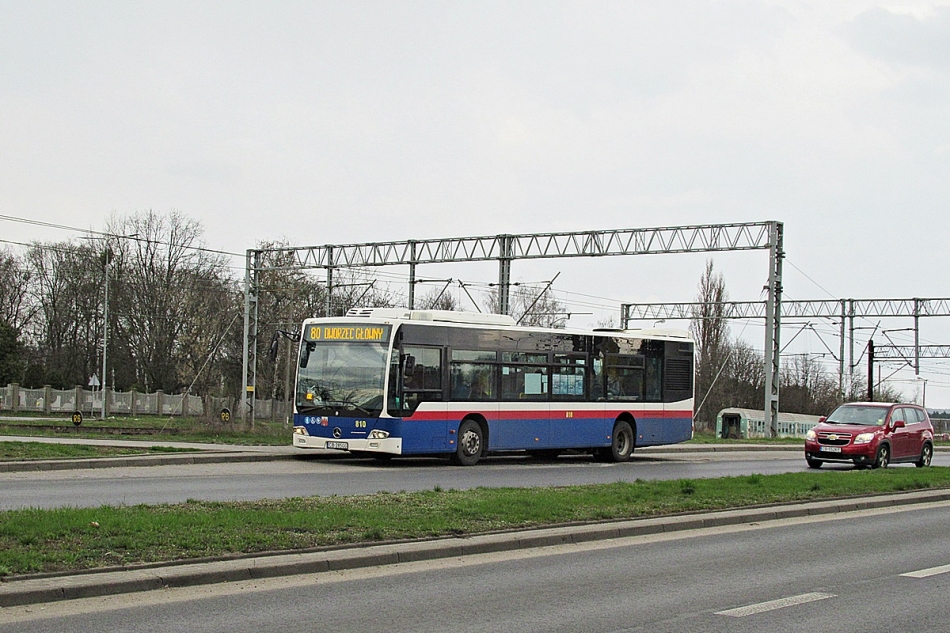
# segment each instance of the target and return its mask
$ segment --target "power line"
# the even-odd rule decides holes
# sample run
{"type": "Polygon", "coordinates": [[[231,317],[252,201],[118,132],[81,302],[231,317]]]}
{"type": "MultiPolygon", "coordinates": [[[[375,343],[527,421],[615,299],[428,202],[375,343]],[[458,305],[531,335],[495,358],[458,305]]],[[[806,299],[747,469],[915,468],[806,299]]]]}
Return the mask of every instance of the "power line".
{"type": "MultiPolygon", "coordinates": [[[[135,241],[143,241],[168,246],[178,246],[185,249],[225,255],[244,258],[244,254],[230,252],[216,249],[212,249],[204,247],[175,245],[169,243],[136,236],[131,236],[98,231],[91,229],[82,229],[66,225],[51,223],[25,218],[21,218],[10,216],[0,214],[0,220],[4,220],[9,221],[44,227],[83,233],[109,238],[134,240],[135,241]]],[[[31,245],[1,240],[7,243],[11,243],[26,246],[31,245]]]]}

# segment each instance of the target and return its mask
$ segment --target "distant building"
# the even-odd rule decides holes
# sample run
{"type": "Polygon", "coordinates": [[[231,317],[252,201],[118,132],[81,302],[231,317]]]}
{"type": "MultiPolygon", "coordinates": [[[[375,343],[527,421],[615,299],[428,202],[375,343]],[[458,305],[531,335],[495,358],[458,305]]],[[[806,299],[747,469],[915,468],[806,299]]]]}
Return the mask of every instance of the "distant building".
{"type": "MultiPolygon", "coordinates": [[[[760,410],[737,408],[726,408],[718,413],[716,425],[716,437],[737,439],[744,438],[770,438],[771,434],[764,411],[760,410]]],[[[777,437],[799,437],[804,439],[805,433],[819,422],[820,416],[791,413],[779,412],[777,422],[777,437]]]]}

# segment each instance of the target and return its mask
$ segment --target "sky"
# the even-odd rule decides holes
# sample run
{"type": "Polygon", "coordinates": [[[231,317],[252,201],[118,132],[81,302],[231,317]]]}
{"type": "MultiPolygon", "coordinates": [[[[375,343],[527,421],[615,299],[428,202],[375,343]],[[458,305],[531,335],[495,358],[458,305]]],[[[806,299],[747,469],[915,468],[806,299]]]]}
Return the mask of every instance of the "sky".
{"type": "MultiPolygon", "coordinates": [[[[110,219],[147,211],[179,212],[202,223],[204,245],[232,253],[238,270],[246,250],[273,239],[304,246],[429,238],[767,221],[784,222],[785,299],[950,297],[946,245],[950,197],[950,1],[807,0],[602,2],[514,1],[174,2],[0,0],[0,216],[101,231],[110,219]]],[[[550,281],[578,327],[617,317],[620,303],[693,301],[707,259],[712,257],[733,301],[761,300],[768,273],[767,251],[514,262],[511,277],[525,283],[550,281]]],[[[786,323],[787,353],[811,354],[836,372],[837,325],[819,321],[797,337],[803,323],[786,323]]],[[[0,248],[19,249],[15,242],[75,240],[82,233],[0,218],[0,248]]],[[[950,408],[950,362],[928,360],[921,365],[928,406],[950,408]]],[[[484,284],[498,280],[496,264],[429,266],[418,274],[484,284]]],[[[909,399],[923,399],[923,381],[894,365],[882,370],[909,399]]],[[[950,345],[949,318],[921,319],[921,343],[950,345]]],[[[910,320],[862,319],[856,358],[871,334],[912,327],[910,320]]],[[[733,322],[732,332],[762,348],[762,322],[733,322]]],[[[408,271],[388,268],[373,273],[402,284],[408,271]]],[[[888,333],[895,344],[912,342],[910,332],[888,333]]]]}

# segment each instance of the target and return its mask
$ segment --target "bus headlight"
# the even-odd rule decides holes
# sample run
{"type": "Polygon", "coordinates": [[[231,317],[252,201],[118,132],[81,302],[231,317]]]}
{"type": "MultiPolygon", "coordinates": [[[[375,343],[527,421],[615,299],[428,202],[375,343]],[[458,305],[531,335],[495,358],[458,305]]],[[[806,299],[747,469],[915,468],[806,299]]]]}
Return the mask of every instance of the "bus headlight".
{"type": "Polygon", "coordinates": [[[371,439],[386,439],[390,435],[388,431],[380,430],[374,430],[370,432],[369,437],[371,439]]]}
{"type": "Polygon", "coordinates": [[[295,434],[302,435],[309,435],[305,427],[303,426],[295,426],[293,430],[294,435],[295,434]]]}

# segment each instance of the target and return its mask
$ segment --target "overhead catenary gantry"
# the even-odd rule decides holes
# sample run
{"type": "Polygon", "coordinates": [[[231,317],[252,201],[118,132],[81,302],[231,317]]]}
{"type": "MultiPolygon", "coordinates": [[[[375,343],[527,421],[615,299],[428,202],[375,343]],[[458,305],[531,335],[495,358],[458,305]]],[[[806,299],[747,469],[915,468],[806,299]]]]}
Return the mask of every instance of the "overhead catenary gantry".
{"type": "Polygon", "coordinates": [[[333,271],[342,268],[371,267],[397,265],[409,265],[409,307],[413,308],[417,266],[428,264],[493,261],[499,263],[498,284],[498,312],[509,313],[509,300],[511,264],[514,260],[530,259],[761,250],[770,249],[768,310],[767,347],[774,353],[768,367],[766,408],[777,420],[778,404],[778,325],[780,321],[782,244],[783,223],[775,221],[730,224],[714,224],[672,227],[523,234],[502,234],[493,236],[446,238],[322,246],[249,249],[246,254],[244,354],[243,373],[247,400],[241,414],[253,421],[254,389],[256,384],[257,356],[259,275],[267,270],[305,269],[324,269],[327,280],[327,315],[330,310],[333,287],[333,271]],[[266,261],[285,261],[288,255],[293,264],[272,267],[266,261]],[[265,253],[282,254],[286,257],[264,258],[265,253]]]}
{"type": "MultiPolygon", "coordinates": [[[[896,299],[785,300],[782,304],[783,316],[788,319],[805,318],[825,318],[837,320],[840,330],[840,349],[837,358],[839,365],[839,390],[843,392],[846,374],[850,375],[855,366],[854,347],[855,318],[881,318],[902,317],[913,318],[914,345],[877,345],[876,352],[878,359],[903,360],[915,370],[915,375],[920,375],[920,358],[946,358],[950,355],[947,346],[921,346],[919,334],[919,322],[922,317],[950,317],[950,298],[905,298],[896,299]],[[845,361],[845,347],[846,339],[849,343],[847,373],[845,361]]],[[[621,304],[621,323],[624,328],[633,320],[692,320],[705,304],[693,302],[670,303],[621,304]]],[[[767,303],[763,301],[738,301],[715,304],[712,313],[727,319],[767,319],[767,303]]]]}

